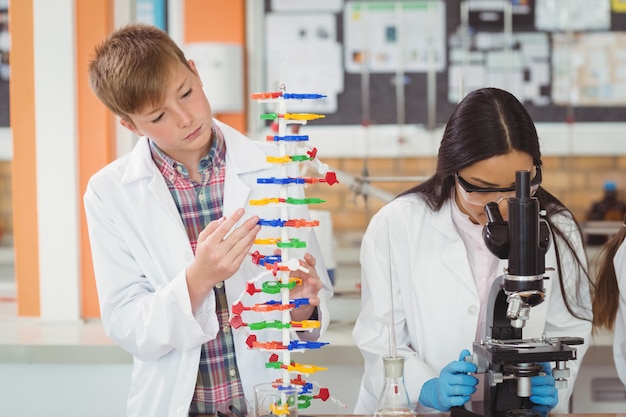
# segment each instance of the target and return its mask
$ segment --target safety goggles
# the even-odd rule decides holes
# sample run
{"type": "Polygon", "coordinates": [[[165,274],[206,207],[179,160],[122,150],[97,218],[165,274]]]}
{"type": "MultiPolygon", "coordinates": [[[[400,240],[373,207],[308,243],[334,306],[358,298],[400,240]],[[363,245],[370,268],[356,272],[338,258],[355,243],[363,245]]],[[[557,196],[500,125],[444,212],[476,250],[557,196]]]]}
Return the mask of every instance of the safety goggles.
{"type": "MultiPolygon", "coordinates": [[[[466,202],[473,205],[483,206],[491,202],[498,202],[505,198],[510,198],[515,196],[515,186],[500,188],[479,187],[468,182],[459,175],[456,171],[455,176],[460,188],[459,187],[460,193],[466,202]]],[[[540,166],[534,166],[535,174],[532,180],[531,179],[530,190],[531,196],[534,195],[541,184],[542,180],[542,172],[540,166]]]]}

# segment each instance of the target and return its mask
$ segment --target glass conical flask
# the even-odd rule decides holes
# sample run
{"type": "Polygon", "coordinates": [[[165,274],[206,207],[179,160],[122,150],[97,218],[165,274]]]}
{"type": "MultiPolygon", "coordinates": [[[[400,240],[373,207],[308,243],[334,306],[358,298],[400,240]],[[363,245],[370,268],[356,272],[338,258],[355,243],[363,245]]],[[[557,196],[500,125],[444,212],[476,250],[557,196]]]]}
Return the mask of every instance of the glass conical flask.
{"type": "Polygon", "coordinates": [[[383,358],[385,377],[385,384],[380,396],[378,406],[374,416],[377,417],[411,417],[416,415],[414,408],[411,404],[405,384],[403,375],[405,358],[401,356],[384,356],[383,358]]]}

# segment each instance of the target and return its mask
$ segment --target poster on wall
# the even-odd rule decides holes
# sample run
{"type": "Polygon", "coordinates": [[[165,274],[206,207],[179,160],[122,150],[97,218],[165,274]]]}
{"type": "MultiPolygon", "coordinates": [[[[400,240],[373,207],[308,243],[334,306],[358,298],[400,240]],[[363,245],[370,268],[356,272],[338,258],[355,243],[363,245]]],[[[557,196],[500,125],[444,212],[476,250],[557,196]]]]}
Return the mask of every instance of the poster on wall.
{"type": "Polygon", "coordinates": [[[522,102],[530,102],[537,106],[547,106],[550,102],[549,91],[550,81],[550,44],[548,35],[540,32],[521,32],[510,34],[511,40],[504,33],[489,33],[477,31],[472,34],[470,43],[473,47],[468,51],[464,50],[462,41],[454,36],[450,38],[450,51],[448,99],[451,103],[457,103],[467,92],[486,86],[498,87],[509,90],[513,94],[522,102]],[[515,48],[504,47],[509,41],[514,44],[515,48]]]}
{"type": "Polygon", "coordinates": [[[339,12],[342,7],[342,0],[317,0],[313,1],[309,0],[272,0],[271,3],[272,10],[277,11],[319,11],[323,10],[333,12],[339,12]]]}
{"type": "Polygon", "coordinates": [[[578,31],[609,30],[611,22],[611,4],[610,0],[571,0],[558,2],[551,0],[536,0],[535,10],[536,28],[543,31],[578,31]]]}
{"type": "Polygon", "coordinates": [[[555,104],[562,105],[611,107],[618,106],[626,106],[626,32],[599,32],[595,33],[581,33],[572,35],[564,34],[552,34],[552,72],[553,76],[552,89],[552,97],[555,104]]]}
{"type": "Polygon", "coordinates": [[[292,12],[276,12],[267,14],[266,27],[267,90],[276,91],[282,83],[286,86],[287,92],[298,93],[312,93],[326,95],[324,100],[304,100],[290,105],[294,112],[310,112],[333,113],[337,111],[337,97],[344,89],[343,67],[341,60],[341,45],[337,42],[336,20],[335,13],[320,11],[303,14],[292,12]]]}
{"type": "Polygon", "coordinates": [[[440,1],[372,2],[351,1],[346,3],[344,14],[344,51],[346,70],[351,73],[360,73],[366,70],[373,73],[394,73],[400,68],[404,72],[426,72],[430,70],[444,71],[446,63],[446,34],[445,3],[440,1]]]}
{"type": "Polygon", "coordinates": [[[622,33],[626,33],[626,0],[511,0],[507,1],[477,0],[319,0],[265,0],[265,59],[262,65],[268,89],[276,88],[278,79],[290,77],[288,89],[329,94],[323,108],[297,111],[319,111],[327,116],[321,123],[329,125],[384,124],[397,124],[401,113],[406,123],[431,124],[443,123],[461,98],[471,90],[486,86],[502,87],[514,93],[524,104],[537,122],[588,122],[623,121],[626,102],[626,48],[622,33]],[[576,20],[576,31],[564,24],[566,17],[576,20]]]}

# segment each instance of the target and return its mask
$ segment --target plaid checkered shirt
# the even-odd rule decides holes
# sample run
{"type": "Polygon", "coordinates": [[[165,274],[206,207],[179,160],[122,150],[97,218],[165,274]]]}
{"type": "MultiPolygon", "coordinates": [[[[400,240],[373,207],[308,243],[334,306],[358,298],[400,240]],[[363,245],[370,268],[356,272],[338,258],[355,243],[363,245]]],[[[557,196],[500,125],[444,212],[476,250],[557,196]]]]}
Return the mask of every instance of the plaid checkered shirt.
{"type": "MultiPolygon", "coordinates": [[[[187,168],[161,151],[154,142],[150,141],[152,158],[165,179],[186,229],[192,249],[195,253],[198,234],[212,221],[222,217],[223,193],[224,188],[226,147],[222,132],[213,124],[211,146],[207,155],[200,160],[198,170],[202,179],[200,184],[190,178],[187,168]]],[[[247,410],[243,389],[236,361],[234,343],[231,328],[228,322],[229,312],[223,282],[214,287],[216,302],[216,312],[221,330],[215,339],[209,341],[202,346],[196,386],[190,409],[190,416],[198,414],[216,414],[217,410],[225,411],[229,405],[235,406],[245,414],[247,410]]]]}

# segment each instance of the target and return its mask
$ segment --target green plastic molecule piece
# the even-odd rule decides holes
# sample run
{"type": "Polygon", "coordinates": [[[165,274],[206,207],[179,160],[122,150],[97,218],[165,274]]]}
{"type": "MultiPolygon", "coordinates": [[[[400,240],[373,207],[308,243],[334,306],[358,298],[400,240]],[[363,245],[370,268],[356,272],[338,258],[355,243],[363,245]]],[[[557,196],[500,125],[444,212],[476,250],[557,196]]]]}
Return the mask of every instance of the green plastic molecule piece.
{"type": "Polygon", "coordinates": [[[266,364],[265,362],[265,367],[269,369],[273,368],[274,369],[281,369],[282,363],[283,362],[267,362],[266,364]]]}
{"type": "Polygon", "coordinates": [[[277,242],[276,246],[279,248],[305,248],[307,243],[296,238],[292,238],[290,241],[284,242],[277,242]]]}
{"type": "Polygon", "coordinates": [[[262,284],[262,292],[270,294],[278,294],[282,288],[286,288],[291,289],[297,285],[297,281],[291,281],[286,284],[284,284],[278,281],[267,281],[262,284]]]}
{"type": "Polygon", "coordinates": [[[290,197],[286,199],[286,203],[289,204],[316,204],[323,203],[326,201],[318,198],[310,198],[298,199],[290,197]]]}
{"type": "Polygon", "coordinates": [[[312,158],[308,156],[304,155],[292,155],[291,158],[292,161],[297,162],[312,160],[312,158]]]}

